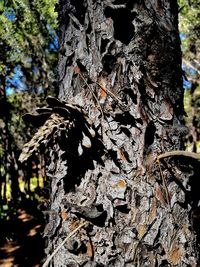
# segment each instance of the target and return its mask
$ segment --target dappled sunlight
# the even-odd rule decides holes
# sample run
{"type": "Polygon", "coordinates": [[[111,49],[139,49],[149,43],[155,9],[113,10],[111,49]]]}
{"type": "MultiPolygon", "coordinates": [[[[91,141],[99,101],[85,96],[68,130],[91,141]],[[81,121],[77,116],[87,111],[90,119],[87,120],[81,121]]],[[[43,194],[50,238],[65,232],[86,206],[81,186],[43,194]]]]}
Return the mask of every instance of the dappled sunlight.
{"type": "Polygon", "coordinates": [[[12,244],[12,242],[8,242],[5,246],[1,247],[0,250],[1,252],[9,254],[15,251],[21,247],[18,245],[14,246],[16,245],[12,244]]]}
{"type": "Polygon", "coordinates": [[[3,234],[0,238],[1,245],[0,248],[0,266],[5,266],[9,267],[14,266],[20,266],[35,267],[40,265],[43,260],[44,254],[44,240],[42,239],[42,235],[44,222],[40,213],[36,209],[37,207],[34,208],[34,203],[29,202],[28,205],[30,209],[30,213],[27,208],[20,208],[17,210],[17,214],[12,216],[10,220],[1,221],[0,224],[1,231],[3,234]]]}
{"type": "Polygon", "coordinates": [[[31,229],[27,235],[28,236],[33,236],[37,234],[39,229],[41,228],[41,225],[38,225],[36,226],[32,229],[31,229]]]}
{"type": "Polygon", "coordinates": [[[0,266],[7,267],[12,267],[14,262],[14,257],[11,257],[7,259],[0,260],[0,266]]]}
{"type": "Polygon", "coordinates": [[[27,211],[19,209],[18,212],[21,214],[17,217],[24,222],[25,222],[29,221],[33,219],[33,216],[30,215],[25,212],[27,211]]]}

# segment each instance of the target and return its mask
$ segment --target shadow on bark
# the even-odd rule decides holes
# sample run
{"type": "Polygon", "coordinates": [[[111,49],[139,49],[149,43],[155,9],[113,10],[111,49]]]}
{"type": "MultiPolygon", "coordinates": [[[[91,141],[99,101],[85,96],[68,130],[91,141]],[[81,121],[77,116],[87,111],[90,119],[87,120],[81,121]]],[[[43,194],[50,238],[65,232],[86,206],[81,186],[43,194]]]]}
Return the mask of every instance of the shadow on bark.
{"type": "Polygon", "coordinates": [[[83,133],[84,129],[80,127],[73,129],[67,137],[65,134],[65,132],[61,133],[58,143],[61,149],[66,152],[62,156],[62,161],[67,162],[68,171],[64,179],[64,186],[65,192],[69,192],[69,191],[73,190],[75,185],[79,185],[86,172],[94,169],[94,160],[98,163],[103,166],[104,164],[101,158],[104,153],[104,146],[101,140],[97,137],[97,132],[95,137],[90,139],[91,143],[91,147],[82,146],[80,147],[81,140],[83,139],[83,133]]]}
{"type": "Polygon", "coordinates": [[[169,160],[169,162],[163,162],[164,165],[168,170],[171,176],[170,180],[175,182],[184,193],[185,195],[185,202],[177,202],[182,208],[187,209],[189,204],[190,207],[191,205],[191,221],[192,229],[195,231],[196,235],[197,248],[200,248],[200,227],[199,229],[200,221],[200,195],[199,191],[200,185],[199,175],[200,167],[200,163],[199,161],[192,158],[187,158],[179,156],[180,157],[176,157],[173,159],[169,160]],[[189,178],[189,180],[188,184],[190,188],[186,188],[183,181],[180,180],[176,170],[175,171],[176,166],[182,173],[184,173],[186,179],[189,178]]]}

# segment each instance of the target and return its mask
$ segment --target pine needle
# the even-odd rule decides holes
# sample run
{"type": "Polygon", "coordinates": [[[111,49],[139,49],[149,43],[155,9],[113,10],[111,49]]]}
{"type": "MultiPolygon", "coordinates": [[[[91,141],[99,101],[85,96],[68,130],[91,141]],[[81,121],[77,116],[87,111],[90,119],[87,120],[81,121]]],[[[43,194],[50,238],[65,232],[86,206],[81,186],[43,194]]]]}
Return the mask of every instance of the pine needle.
{"type": "Polygon", "coordinates": [[[47,267],[50,262],[55,255],[58,251],[70,238],[71,237],[80,229],[89,223],[90,222],[85,222],[81,224],[66,237],[60,244],[53,252],[46,260],[42,266],[43,267],[47,267]]]}

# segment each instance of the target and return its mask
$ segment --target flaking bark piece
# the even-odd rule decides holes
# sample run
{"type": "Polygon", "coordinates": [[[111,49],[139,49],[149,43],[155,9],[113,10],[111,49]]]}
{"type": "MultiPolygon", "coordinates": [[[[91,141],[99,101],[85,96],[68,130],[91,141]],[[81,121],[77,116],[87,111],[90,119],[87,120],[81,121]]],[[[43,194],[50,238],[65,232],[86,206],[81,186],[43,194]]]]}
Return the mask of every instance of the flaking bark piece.
{"type": "Polygon", "coordinates": [[[75,204],[70,203],[65,200],[63,200],[63,205],[64,203],[65,208],[69,208],[71,209],[71,213],[73,213],[78,217],[83,218],[91,222],[95,225],[101,226],[102,227],[104,225],[107,218],[107,211],[105,210],[104,209],[102,204],[91,205],[87,207],[85,206],[79,206],[75,204]]]}
{"type": "Polygon", "coordinates": [[[92,145],[90,138],[83,133],[82,146],[87,147],[85,148],[90,148],[92,145]]]}

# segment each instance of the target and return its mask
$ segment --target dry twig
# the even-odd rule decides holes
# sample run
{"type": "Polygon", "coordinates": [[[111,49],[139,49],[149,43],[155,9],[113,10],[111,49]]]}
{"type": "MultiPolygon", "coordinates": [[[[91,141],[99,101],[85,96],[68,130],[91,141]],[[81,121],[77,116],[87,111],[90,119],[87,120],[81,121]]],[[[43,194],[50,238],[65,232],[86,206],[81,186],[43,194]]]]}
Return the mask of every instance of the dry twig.
{"type": "Polygon", "coordinates": [[[90,222],[85,222],[81,224],[66,237],[60,244],[53,252],[46,260],[45,263],[41,266],[43,267],[47,267],[50,262],[55,255],[62,246],[67,242],[69,238],[73,236],[77,231],[89,223],[90,222]]]}

